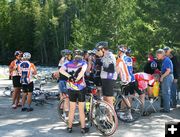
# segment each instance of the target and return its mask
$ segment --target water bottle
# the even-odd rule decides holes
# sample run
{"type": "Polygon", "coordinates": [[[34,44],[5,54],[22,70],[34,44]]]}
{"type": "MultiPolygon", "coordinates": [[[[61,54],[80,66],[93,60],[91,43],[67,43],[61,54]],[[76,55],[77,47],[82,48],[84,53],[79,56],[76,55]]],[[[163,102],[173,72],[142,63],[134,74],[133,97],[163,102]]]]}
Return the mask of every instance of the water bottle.
{"type": "Polygon", "coordinates": [[[89,99],[86,103],[86,112],[89,112],[90,110],[90,104],[89,99]]]}

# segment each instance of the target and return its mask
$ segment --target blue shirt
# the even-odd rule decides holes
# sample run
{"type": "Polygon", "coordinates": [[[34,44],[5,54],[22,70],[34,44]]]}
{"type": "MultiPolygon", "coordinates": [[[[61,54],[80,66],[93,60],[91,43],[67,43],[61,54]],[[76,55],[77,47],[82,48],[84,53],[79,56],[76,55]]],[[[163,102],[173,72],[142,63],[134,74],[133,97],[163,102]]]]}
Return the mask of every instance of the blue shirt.
{"type": "Polygon", "coordinates": [[[169,57],[165,57],[162,63],[161,73],[164,74],[168,68],[169,70],[170,68],[170,73],[173,73],[173,66],[172,62],[169,57]]]}

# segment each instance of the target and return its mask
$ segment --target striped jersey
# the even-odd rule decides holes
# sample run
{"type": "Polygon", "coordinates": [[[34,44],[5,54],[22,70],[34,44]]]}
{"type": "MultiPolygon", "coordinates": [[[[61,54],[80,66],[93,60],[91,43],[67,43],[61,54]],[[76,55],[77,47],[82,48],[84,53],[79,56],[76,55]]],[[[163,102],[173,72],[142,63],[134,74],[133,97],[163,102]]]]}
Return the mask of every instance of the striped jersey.
{"type": "Polygon", "coordinates": [[[116,64],[117,69],[119,69],[120,78],[122,82],[127,83],[134,82],[135,80],[133,73],[133,63],[132,58],[124,54],[123,56],[117,59],[116,64]]]}

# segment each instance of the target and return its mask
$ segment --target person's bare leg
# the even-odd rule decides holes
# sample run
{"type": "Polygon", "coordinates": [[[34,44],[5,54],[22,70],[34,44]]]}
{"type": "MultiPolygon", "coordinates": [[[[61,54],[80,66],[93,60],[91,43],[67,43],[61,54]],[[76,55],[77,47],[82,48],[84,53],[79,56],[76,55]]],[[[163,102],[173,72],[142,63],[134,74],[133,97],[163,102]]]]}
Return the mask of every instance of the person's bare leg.
{"type": "Polygon", "coordinates": [[[28,106],[30,107],[32,100],[32,93],[30,92],[28,92],[27,99],[28,106]]]}
{"type": "Polygon", "coordinates": [[[13,98],[12,104],[16,104],[17,94],[19,89],[16,87],[14,87],[14,90],[12,100],[13,98]]]}
{"type": "Polygon", "coordinates": [[[144,106],[145,98],[145,92],[143,95],[142,93],[139,97],[141,101],[143,106],[144,106]]]}
{"type": "Polygon", "coordinates": [[[70,102],[70,108],[69,113],[68,117],[69,115],[68,126],[70,128],[72,128],[74,117],[75,110],[76,106],[76,102],[70,102]]]}
{"type": "Polygon", "coordinates": [[[68,116],[69,108],[69,104],[70,106],[69,102],[69,98],[66,98],[65,101],[64,106],[64,110],[66,114],[66,116],[68,116]]]}
{"type": "Polygon", "coordinates": [[[79,113],[81,125],[81,128],[85,128],[85,120],[84,107],[84,102],[79,102],[78,106],[79,108],[79,113]]]}
{"type": "Polygon", "coordinates": [[[114,109],[113,104],[114,106],[114,97],[113,96],[111,97],[107,96],[109,97],[105,96],[103,97],[104,101],[108,102],[114,109]]]}
{"type": "Polygon", "coordinates": [[[21,89],[19,88],[17,94],[16,105],[17,107],[20,101],[20,99],[21,89]]]}
{"type": "Polygon", "coordinates": [[[26,106],[25,105],[27,93],[23,93],[22,102],[22,107],[26,106]]]}

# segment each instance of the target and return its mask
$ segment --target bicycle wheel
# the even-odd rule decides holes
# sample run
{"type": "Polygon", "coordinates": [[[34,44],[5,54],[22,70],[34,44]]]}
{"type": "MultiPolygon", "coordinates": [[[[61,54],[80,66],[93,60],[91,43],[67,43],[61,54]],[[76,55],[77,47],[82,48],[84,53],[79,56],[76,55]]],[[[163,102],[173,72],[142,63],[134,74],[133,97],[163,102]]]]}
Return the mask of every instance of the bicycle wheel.
{"type": "Polygon", "coordinates": [[[92,109],[91,116],[93,123],[98,131],[104,135],[105,136],[109,136],[114,134],[118,126],[118,120],[116,114],[116,113],[112,107],[107,102],[103,101],[98,101],[93,105],[92,109]]]}
{"type": "Polygon", "coordinates": [[[116,103],[115,106],[115,110],[117,114],[118,119],[124,122],[131,123],[129,122],[133,122],[140,118],[142,113],[143,107],[142,102],[135,96],[129,96],[129,99],[131,106],[130,108],[128,107],[123,99],[124,98],[119,98],[116,103]]]}
{"type": "MultiPolygon", "coordinates": [[[[69,106],[69,99],[70,98],[67,97],[63,98],[63,99],[59,101],[58,108],[58,113],[61,120],[68,125],[68,120],[69,106]]],[[[76,106],[75,113],[74,117],[73,126],[77,126],[80,125],[79,119],[79,115],[78,106],[76,106]]]]}

